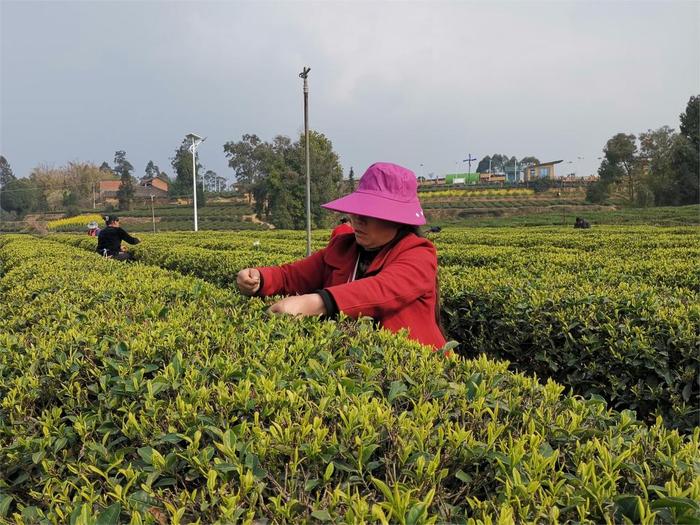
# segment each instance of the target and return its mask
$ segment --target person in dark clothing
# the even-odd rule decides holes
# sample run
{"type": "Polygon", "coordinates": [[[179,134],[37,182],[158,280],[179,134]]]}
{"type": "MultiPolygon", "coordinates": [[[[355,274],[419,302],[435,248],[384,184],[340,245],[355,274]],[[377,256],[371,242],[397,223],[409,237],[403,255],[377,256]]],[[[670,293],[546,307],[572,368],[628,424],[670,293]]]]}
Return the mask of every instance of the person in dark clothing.
{"type": "Polygon", "coordinates": [[[577,229],[587,229],[591,227],[590,223],[586,220],[582,218],[578,217],[577,216],[575,221],[574,228],[577,229]]]}
{"type": "Polygon", "coordinates": [[[105,216],[106,227],[99,232],[98,237],[98,243],[96,251],[101,255],[123,261],[130,261],[134,260],[133,254],[122,249],[121,244],[122,240],[133,245],[138,244],[140,240],[128,234],[125,230],[120,227],[119,218],[115,216],[105,216]]]}

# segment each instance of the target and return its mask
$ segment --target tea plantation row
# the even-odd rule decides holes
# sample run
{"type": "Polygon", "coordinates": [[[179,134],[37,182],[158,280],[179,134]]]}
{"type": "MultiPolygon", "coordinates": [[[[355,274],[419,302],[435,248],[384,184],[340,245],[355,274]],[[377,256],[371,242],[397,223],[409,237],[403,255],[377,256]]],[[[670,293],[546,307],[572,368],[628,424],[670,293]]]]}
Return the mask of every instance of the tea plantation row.
{"type": "Polygon", "coordinates": [[[364,523],[510,523],[514,522],[583,523],[680,523],[700,520],[700,428],[684,437],[658,423],[648,427],[636,421],[630,412],[610,412],[598,398],[585,399],[565,393],[563,386],[508,371],[507,364],[480,357],[471,361],[434,353],[400,336],[374,330],[369,322],[301,320],[266,316],[263,300],[250,300],[195,278],[141,264],[125,265],[63,244],[21,236],[0,236],[0,481],[0,522],[93,524],[126,523],[296,523],[309,522],[364,523]]]}
{"type": "MultiPolygon", "coordinates": [[[[555,380],[583,395],[600,395],[618,409],[632,409],[649,423],[661,414],[668,425],[689,432],[697,425],[700,402],[700,248],[697,228],[609,227],[592,232],[542,228],[495,230],[491,229],[446,231],[433,237],[438,247],[443,319],[450,336],[461,343],[459,352],[470,357],[482,352],[494,357],[509,360],[515,369],[555,380]]],[[[232,287],[239,268],[288,262],[304,255],[303,232],[235,233],[199,233],[151,235],[133,249],[138,260],[199,277],[221,286],[232,287]]],[[[64,241],[92,250],[95,240],[84,237],[59,237],[64,241]]],[[[326,235],[315,234],[313,248],[319,249],[327,242],[326,235]]]]}

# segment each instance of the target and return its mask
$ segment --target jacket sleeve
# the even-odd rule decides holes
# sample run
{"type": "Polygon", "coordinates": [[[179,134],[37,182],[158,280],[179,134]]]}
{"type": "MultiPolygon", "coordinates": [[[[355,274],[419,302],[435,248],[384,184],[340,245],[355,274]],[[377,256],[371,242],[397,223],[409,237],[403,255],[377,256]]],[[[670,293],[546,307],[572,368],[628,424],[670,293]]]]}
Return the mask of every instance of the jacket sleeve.
{"type": "Polygon", "coordinates": [[[264,267],[258,268],[262,277],[262,282],[258,295],[263,297],[273,295],[281,294],[285,295],[310,293],[323,288],[324,270],[325,265],[324,260],[325,249],[322,249],[305,258],[295,262],[273,267],[264,267]]]}
{"type": "Polygon", "coordinates": [[[339,311],[351,317],[368,316],[375,318],[382,318],[401,309],[434,289],[436,280],[437,259],[434,247],[420,246],[402,253],[393,261],[382,268],[378,274],[351,282],[326,288],[336,301],[339,311]]]}
{"type": "Polygon", "coordinates": [[[137,238],[133,237],[127,233],[124,229],[120,228],[120,238],[129,244],[130,244],[134,245],[139,243],[141,241],[137,238]]]}

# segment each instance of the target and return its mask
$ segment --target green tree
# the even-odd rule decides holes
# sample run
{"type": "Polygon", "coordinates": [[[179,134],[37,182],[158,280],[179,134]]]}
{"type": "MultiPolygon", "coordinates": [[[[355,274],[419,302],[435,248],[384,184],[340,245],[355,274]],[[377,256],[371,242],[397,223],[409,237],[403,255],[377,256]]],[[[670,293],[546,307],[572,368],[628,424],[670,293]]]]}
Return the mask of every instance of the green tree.
{"type": "MultiPolygon", "coordinates": [[[[256,213],[273,223],[279,228],[301,229],[305,227],[305,138],[302,134],[299,140],[293,143],[287,136],[278,136],[270,143],[261,141],[256,135],[244,135],[241,141],[227,143],[224,148],[229,161],[229,165],[234,169],[238,183],[245,186],[253,194],[256,213]]],[[[316,227],[325,226],[328,222],[328,213],[319,206],[323,203],[337,197],[342,179],[342,168],[337,155],[333,150],[331,141],[321,133],[312,131],[310,135],[311,196],[312,224],[316,227]]]]}
{"type": "Polygon", "coordinates": [[[637,204],[646,204],[646,200],[651,200],[648,204],[657,205],[673,205],[678,204],[679,190],[671,161],[671,152],[676,136],[673,130],[666,125],[656,130],[649,130],[639,135],[640,151],[641,177],[637,199],[637,204]]]}
{"type": "Polygon", "coordinates": [[[126,158],[126,154],[124,150],[115,151],[114,164],[114,172],[120,176],[120,185],[117,194],[120,210],[129,210],[133,199],[134,191],[134,187],[132,177],[133,166],[131,164],[126,158]]]}
{"type": "Polygon", "coordinates": [[[0,208],[7,211],[14,212],[22,216],[33,209],[37,202],[37,191],[31,180],[27,179],[17,179],[15,178],[4,185],[3,189],[0,193],[0,208]]]}
{"type": "MultiPolygon", "coordinates": [[[[175,180],[170,184],[169,189],[171,196],[193,196],[193,172],[191,147],[192,143],[190,139],[184,138],[179,148],[175,150],[175,154],[171,160],[171,164],[175,173],[175,180]]],[[[197,208],[205,206],[205,197],[202,185],[199,180],[196,187],[197,195],[197,208]]],[[[196,159],[196,165],[198,180],[203,170],[203,166],[199,161],[199,155],[197,152],[196,159]]]]}
{"type": "Polygon", "coordinates": [[[206,191],[212,193],[216,191],[219,177],[213,170],[207,170],[202,177],[203,183],[206,191]]]}
{"type": "Polygon", "coordinates": [[[489,165],[491,161],[491,157],[488,154],[479,161],[476,171],[478,173],[487,173],[489,169],[489,165]]]}
{"type": "Polygon", "coordinates": [[[0,155],[0,188],[2,188],[11,181],[16,180],[10,165],[7,160],[4,156],[0,155]]]}
{"type": "Polygon", "coordinates": [[[686,110],[680,117],[680,133],[673,142],[670,153],[670,164],[673,171],[673,176],[677,190],[677,204],[697,204],[700,200],[700,188],[699,184],[700,170],[700,95],[690,97],[686,110]]]}
{"type": "Polygon", "coordinates": [[[248,193],[267,175],[267,167],[270,156],[275,154],[272,149],[272,144],[264,142],[255,134],[244,134],[239,142],[227,142],[224,146],[225,155],[228,160],[228,164],[234,171],[236,179],[236,183],[241,187],[243,192],[248,193]]]}
{"type": "Polygon", "coordinates": [[[519,163],[519,166],[523,168],[540,164],[540,162],[538,158],[533,156],[526,156],[521,159],[519,163]]]}
{"type": "Polygon", "coordinates": [[[349,183],[350,191],[354,191],[355,189],[355,179],[353,167],[351,166],[349,173],[348,179],[349,183]]]}
{"type": "MultiPolygon", "coordinates": [[[[609,199],[610,195],[610,183],[607,182],[601,179],[591,184],[587,187],[586,194],[586,199],[590,202],[598,204],[603,204],[609,199]]],[[[600,174],[600,167],[599,172],[600,174]]]]}
{"type": "Polygon", "coordinates": [[[109,165],[105,160],[100,166],[99,169],[102,172],[109,173],[113,173],[112,170],[109,165]]]}
{"type": "Polygon", "coordinates": [[[507,155],[499,154],[495,154],[491,156],[491,167],[492,173],[505,173],[505,168],[510,160],[507,155]]]}
{"type": "Polygon", "coordinates": [[[145,174],[146,178],[154,178],[159,177],[160,173],[161,173],[159,167],[151,160],[150,159],[145,168],[145,174]]]}
{"type": "Polygon", "coordinates": [[[689,141],[692,144],[697,148],[700,148],[700,95],[695,96],[691,96],[688,102],[685,112],[680,115],[680,131],[689,141]]]}
{"type": "Polygon", "coordinates": [[[616,183],[622,184],[626,189],[629,203],[632,204],[636,202],[636,195],[637,187],[641,175],[640,164],[637,154],[636,136],[632,134],[619,133],[608,140],[604,149],[604,159],[599,170],[600,179],[609,184],[616,183]]]}
{"type": "MultiPolygon", "coordinates": [[[[332,143],[324,134],[314,131],[310,131],[310,158],[311,204],[312,222],[315,227],[323,227],[328,225],[329,212],[320,205],[336,198],[339,194],[343,171],[338,156],[333,150],[332,143]]],[[[303,179],[305,188],[305,137],[302,133],[298,142],[291,145],[290,168],[300,174],[304,174],[303,179]]]]}
{"type": "Polygon", "coordinates": [[[79,199],[78,195],[72,191],[64,191],[62,204],[66,211],[66,215],[69,217],[75,216],[80,214],[79,199]]]}

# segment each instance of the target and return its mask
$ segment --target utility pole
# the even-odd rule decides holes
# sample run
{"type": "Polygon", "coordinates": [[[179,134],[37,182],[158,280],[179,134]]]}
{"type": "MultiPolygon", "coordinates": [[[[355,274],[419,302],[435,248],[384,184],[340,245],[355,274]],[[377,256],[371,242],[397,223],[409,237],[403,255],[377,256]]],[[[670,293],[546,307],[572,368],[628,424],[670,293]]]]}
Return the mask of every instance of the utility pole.
{"type": "Polygon", "coordinates": [[[95,182],[92,183],[93,197],[93,209],[97,208],[96,207],[96,203],[95,188],[95,182]]]}
{"type": "Polygon", "coordinates": [[[154,212],[154,196],[152,193],[150,196],[151,201],[152,215],[153,233],[156,233],[155,219],[154,212]]]}
{"type": "MultiPolygon", "coordinates": [[[[565,205],[562,205],[562,223],[565,227],[566,224],[565,213],[565,205]]],[[[560,178],[560,187],[559,196],[561,197],[563,186],[563,178],[560,178]]]]}
{"type": "Polygon", "coordinates": [[[468,158],[463,160],[463,162],[468,162],[468,173],[471,173],[471,162],[477,160],[477,158],[472,156],[470,152],[468,155],[468,158]]]}
{"type": "Polygon", "coordinates": [[[306,170],[306,228],[307,232],[306,247],[306,257],[310,256],[311,252],[311,221],[310,176],[310,149],[309,140],[308,117],[308,84],[307,80],[310,68],[305,66],[299,76],[303,81],[304,116],[305,142],[306,170]]]}

